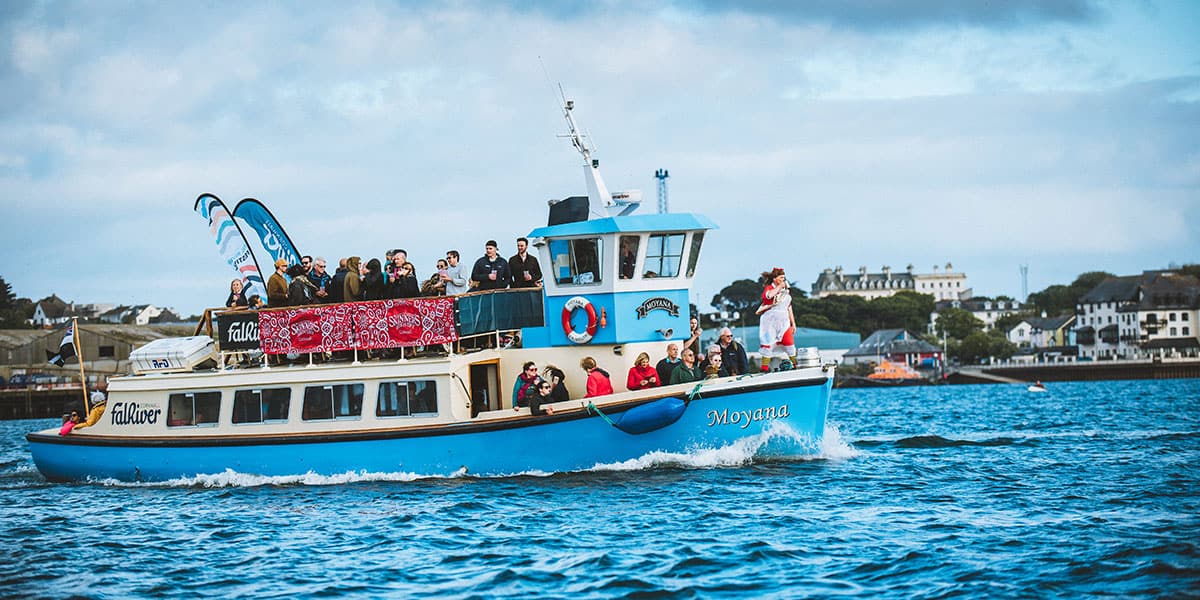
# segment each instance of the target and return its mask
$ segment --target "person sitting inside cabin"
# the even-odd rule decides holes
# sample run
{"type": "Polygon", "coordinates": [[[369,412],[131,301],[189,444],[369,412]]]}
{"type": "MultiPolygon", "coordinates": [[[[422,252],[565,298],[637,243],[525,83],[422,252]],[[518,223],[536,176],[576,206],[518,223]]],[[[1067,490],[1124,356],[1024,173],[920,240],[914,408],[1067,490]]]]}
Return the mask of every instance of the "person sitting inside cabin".
{"type": "Polygon", "coordinates": [[[528,401],[531,415],[537,416],[554,414],[553,408],[548,405],[555,402],[552,391],[554,387],[549,381],[542,380],[537,383],[536,390],[528,394],[528,401]]]}
{"type": "Polygon", "coordinates": [[[671,375],[670,384],[674,385],[677,384],[695,382],[703,380],[704,376],[696,362],[696,357],[694,351],[690,348],[685,348],[682,353],[682,361],[674,370],[671,375]]]}
{"type": "Polygon", "coordinates": [[[627,380],[627,388],[632,391],[642,390],[659,386],[658,372],[655,368],[650,366],[650,361],[649,356],[646,352],[642,352],[637,356],[634,366],[629,369],[627,380]]]}
{"type": "Polygon", "coordinates": [[[102,387],[91,392],[90,397],[91,410],[88,414],[86,421],[77,424],[73,427],[72,432],[77,431],[80,429],[92,426],[98,423],[105,409],[107,399],[102,387]]]}
{"type": "Polygon", "coordinates": [[[497,254],[497,242],[493,240],[488,240],[485,245],[485,255],[476,260],[471,273],[472,286],[478,291],[501,289],[505,289],[510,279],[510,273],[507,261],[497,254]]]}
{"type": "Polygon", "coordinates": [[[565,383],[566,375],[562,370],[553,365],[547,365],[542,369],[544,379],[549,382],[552,386],[551,392],[552,402],[564,402],[569,400],[569,393],[566,388],[565,383]]]}
{"type": "Polygon", "coordinates": [[[675,343],[669,343],[666,349],[666,357],[662,359],[657,363],[656,368],[658,375],[659,385],[668,385],[671,379],[671,375],[675,368],[680,364],[679,353],[679,346],[675,343]]]}
{"type": "Polygon", "coordinates": [[[287,306],[303,306],[313,304],[317,301],[315,294],[317,288],[309,280],[304,269],[303,265],[293,265],[287,269],[287,273],[292,279],[288,287],[287,306]]]}
{"type": "Polygon", "coordinates": [[[267,303],[273,308],[284,307],[288,305],[288,281],[284,275],[287,270],[288,264],[285,259],[280,258],[275,261],[275,271],[269,278],[267,284],[267,303]]]}
{"type": "Polygon", "coordinates": [[[79,424],[81,419],[78,411],[72,410],[69,417],[64,417],[63,426],[60,428],[59,435],[62,436],[69,434],[75,426],[79,424]]]}
{"type": "Polygon", "coordinates": [[[587,356],[580,360],[580,367],[587,372],[586,392],[585,397],[593,397],[612,394],[614,390],[612,386],[609,374],[604,370],[599,368],[594,358],[587,356]]]}
{"type": "Polygon", "coordinates": [[[542,381],[542,378],[538,376],[538,369],[533,361],[526,361],[523,366],[522,371],[515,379],[512,396],[514,410],[518,410],[522,407],[529,405],[529,397],[536,393],[537,387],[542,381]]]}
{"type": "Polygon", "coordinates": [[[248,302],[244,292],[244,286],[241,278],[236,278],[231,281],[230,288],[230,292],[225,305],[228,308],[248,307],[248,302]]]}

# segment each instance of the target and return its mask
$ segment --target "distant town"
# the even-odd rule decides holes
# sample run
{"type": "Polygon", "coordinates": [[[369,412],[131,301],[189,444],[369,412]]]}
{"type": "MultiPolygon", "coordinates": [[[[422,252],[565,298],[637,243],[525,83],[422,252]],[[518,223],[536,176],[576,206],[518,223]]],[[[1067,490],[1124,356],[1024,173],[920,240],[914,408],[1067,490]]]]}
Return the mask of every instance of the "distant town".
{"type": "MultiPolygon", "coordinates": [[[[873,273],[863,266],[850,273],[839,266],[821,270],[806,291],[793,282],[793,310],[798,328],[797,346],[817,346],[826,360],[838,360],[848,374],[890,361],[914,369],[946,369],[976,365],[1051,364],[1200,358],[1200,265],[1189,265],[1120,276],[1104,272],[1086,272],[1071,282],[1028,294],[1023,302],[1008,296],[974,297],[966,274],[948,263],[920,273],[910,264],[900,271],[884,266],[873,273]]],[[[79,371],[47,364],[44,357],[57,349],[67,322],[79,322],[82,357],[95,377],[123,373],[131,350],[154,339],[192,334],[198,317],[182,317],[169,308],[151,304],[77,303],[53,295],[35,301],[18,297],[0,277],[0,375],[6,385],[77,380],[79,371]]],[[[711,299],[712,312],[693,307],[705,330],[704,340],[714,340],[720,327],[731,326],[752,353],[757,347],[756,316],[762,285],[754,278],[732,282],[711,299]]]]}

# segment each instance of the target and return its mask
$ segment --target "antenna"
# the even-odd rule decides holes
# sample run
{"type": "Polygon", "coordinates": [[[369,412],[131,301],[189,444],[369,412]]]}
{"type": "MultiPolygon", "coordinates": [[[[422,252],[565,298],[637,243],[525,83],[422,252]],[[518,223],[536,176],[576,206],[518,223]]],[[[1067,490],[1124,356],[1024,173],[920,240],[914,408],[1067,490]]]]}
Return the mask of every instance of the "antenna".
{"type": "Polygon", "coordinates": [[[665,169],[657,169],[654,176],[658,179],[657,193],[658,198],[658,213],[669,213],[668,198],[667,179],[670,173],[665,169]]]}
{"type": "Polygon", "coordinates": [[[1028,302],[1028,264],[1023,264],[1019,266],[1021,277],[1021,301],[1023,305],[1028,302]]]}

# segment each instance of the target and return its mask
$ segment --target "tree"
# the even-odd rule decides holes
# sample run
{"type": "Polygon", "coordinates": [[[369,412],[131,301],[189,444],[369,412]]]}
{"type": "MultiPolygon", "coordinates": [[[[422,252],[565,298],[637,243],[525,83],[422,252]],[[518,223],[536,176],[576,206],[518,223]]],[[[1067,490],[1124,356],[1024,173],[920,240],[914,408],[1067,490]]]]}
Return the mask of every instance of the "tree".
{"type": "Polygon", "coordinates": [[[762,286],[750,279],[741,279],[733,282],[714,295],[710,304],[719,311],[736,312],[741,313],[744,322],[751,325],[757,324],[759,317],[754,313],[761,304],[762,286]]]}
{"type": "Polygon", "coordinates": [[[1052,285],[1041,291],[1030,294],[1027,302],[1035,307],[1037,311],[1043,311],[1049,316],[1057,316],[1073,313],[1079,299],[1105,280],[1114,277],[1113,274],[1101,271],[1093,271],[1081,274],[1069,285],[1052,285]]]}
{"type": "Polygon", "coordinates": [[[971,334],[983,331],[984,323],[967,310],[958,308],[947,308],[939,313],[936,323],[936,331],[941,335],[965,341],[971,334]]]}
{"type": "Polygon", "coordinates": [[[31,326],[25,320],[32,318],[35,307],[28,298],[18,298],[13,292],[10,284],[0,277],[0,329],[30,328],[31,326]]]}

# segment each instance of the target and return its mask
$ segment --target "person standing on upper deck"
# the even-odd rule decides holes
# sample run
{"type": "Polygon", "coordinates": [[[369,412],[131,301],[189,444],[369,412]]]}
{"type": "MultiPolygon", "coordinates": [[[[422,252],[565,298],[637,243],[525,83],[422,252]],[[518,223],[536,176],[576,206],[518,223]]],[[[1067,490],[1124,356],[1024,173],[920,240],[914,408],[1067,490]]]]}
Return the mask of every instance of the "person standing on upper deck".
{"type": "Polygon", "coordinates": [[[284,307],[288,305],[288,281],[284,274],[287,270],[288,264],[285,259],[280,258],[275,261],[275,272],[268,278],[267,287],[267,303],[271,308],[284,307]]]}
{"type": "Polygon", "coordinates": [[[463,268],[460,262],[460,253],[456,250],[449,250],[446,254],[446,259],[448,266],[444,274],[438,274],[445,284],[445,289],[446,295],[451,296],[462,294],[469,291],[469,279],[468,275],[463,273],[463,268]]]}
{"type": "Polygon", "coordinates": [[[528,241],[526,237],[521,237],[516,240],[517,253],[508,259],[508,263],[511,274],[511,288],[528,288],[541,287],[543,276],[537,258],[528,252],[528,241]]]}
{"type": "Polygon", "coordinates": [[[471,275],[471,280],[476,283],[475,287],[477,291],[502,289],[506,289],[510,279],[510,273],[509,266],[506,260],[498,255],[496,240],[487,240],[485,247],[485,255],[475,262],[471,275]]]}

